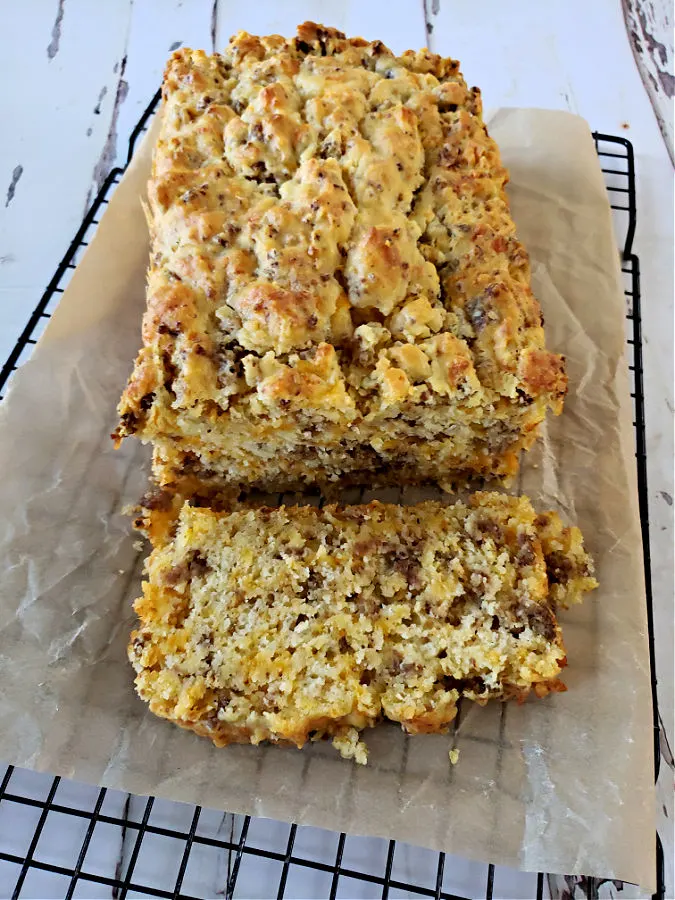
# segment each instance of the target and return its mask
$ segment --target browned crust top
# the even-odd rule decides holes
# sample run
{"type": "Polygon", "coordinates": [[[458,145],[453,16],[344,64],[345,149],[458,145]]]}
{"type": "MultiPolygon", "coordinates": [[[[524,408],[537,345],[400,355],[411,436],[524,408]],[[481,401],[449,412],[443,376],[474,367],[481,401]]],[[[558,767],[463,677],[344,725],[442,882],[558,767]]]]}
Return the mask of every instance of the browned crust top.
{"type": "Polygon", "coordinates": [[[479,90],[467,88],[457,62],[423,50],[396,57],[381,42],[349,39],[336,30],[305,22],[294,39],[236,34],[221,55],[181,48],[168,61],[163,84],[162,130],[155,150],[148,202],[152,249],[142,350],[121,403],[117,438],[138,431],[145,438],[180,431],[180,416],[209,419],[229,411],[248,418],[303,411],[320,415],[327,407],[344,424],[426,404],[468,404],[479,410],[530,401],[535,425],[548,405],[559,413],[566,387],[563,360],[545,349],[539,306],[531,291],[528,257],[516,236],[504,189],[508,176],[482,120],[479,90]]]}

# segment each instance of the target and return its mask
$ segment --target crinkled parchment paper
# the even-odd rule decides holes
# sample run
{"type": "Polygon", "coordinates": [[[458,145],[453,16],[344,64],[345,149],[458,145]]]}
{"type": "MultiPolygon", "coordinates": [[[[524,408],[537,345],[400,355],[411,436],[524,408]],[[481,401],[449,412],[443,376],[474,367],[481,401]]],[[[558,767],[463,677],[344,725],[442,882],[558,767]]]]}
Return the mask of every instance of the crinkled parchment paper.
{"type": "Polygon", "coordinates": [[[516,489],[527,492],[539,508],[555,508],[582,528],[602,586],[580,607],[562,615],[569,662],[564,678],[570,691],[523,705],[464,706],[454,735],[405,737],[397,727],[384,725],[367,733],[371,761],[366,768],[342,760],[331,746],[318,743],[301,751],[276,747],[214,749],[210,743],[151,716],[134,693],[126,649],[142,565],[128,519],[120,512],[146,489],[148,452],[130,439],[116,452],[108,436],[115,424],[115,406],[139,345],[148,241],[140,200],[149,169],[150,148],[147,139],[111,200],[98,229],[33,357],[17,374],[0,411],[0,568],[0,759],[120,789],[347,831],[390,837],[522,869],[614,877],[654,888],[654,810],[650,684],[641,544],[637,510],[630,400],[624,352],[624,301],[608,201],[588,127],[581,119],[562,113],[501,110],[489,123],[513,177],[510,192],[519,234],[532,256],[535,289],[545,314],[549,345],[567,356],[571,390],[562,418],[550,419],[538,447],[528,455],[516,489]],[[450,766],[447,752],[454,743],[460,750],[459,764],[450,766]]]}

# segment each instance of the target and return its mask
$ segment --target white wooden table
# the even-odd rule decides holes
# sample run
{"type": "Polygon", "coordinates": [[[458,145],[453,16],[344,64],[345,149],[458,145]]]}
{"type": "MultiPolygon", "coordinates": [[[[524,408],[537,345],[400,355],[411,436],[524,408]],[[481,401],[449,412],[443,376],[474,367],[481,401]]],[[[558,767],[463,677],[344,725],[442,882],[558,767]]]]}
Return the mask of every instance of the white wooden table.
{"type": "MultiPolygon", "coordinates": [[[[673,379],[673,226],[671,153],[661,132],[672,139],[672,27],[667,0],[510,0],[330,0],[28,0],[2,6],[3,53],[0,59],[0,120],[3,124],[0,153],[0,360],[6,357],[111,166],[125,162],[128,135],[159,84],[168,53],[180,45],[217,49],[240,27],[254,33],[293,33],[297,23],[310,19],[373,39],[378,37],[396,51],[428,44],[433,50],[460,58],[467,81],[481,85],[486,106],[533,106],[566,109],[584,116],[593,129],[626,136],[635,147],[638,191],[638,223],[635,246],[642,264],[646,405],[655,614],[663,757],[656,816],[665,846],[668,897],[674,896],[672,831],[673,721],[673,379]]],[[[32,828],[31,822],[7,824],[0,807],[0,847],[16,837],[16,828],[32,828]]],[[[60,889],[46,878],[21,896],[61,897],[60,889]]],[[[249,889],[266,897],[263,874],[249,889]]],[[[109,865],[114,872],[116,853],[111,851],[109,865]]],[[[3,894],[3,870],[0,865],[0,899],[3,894]]]]}

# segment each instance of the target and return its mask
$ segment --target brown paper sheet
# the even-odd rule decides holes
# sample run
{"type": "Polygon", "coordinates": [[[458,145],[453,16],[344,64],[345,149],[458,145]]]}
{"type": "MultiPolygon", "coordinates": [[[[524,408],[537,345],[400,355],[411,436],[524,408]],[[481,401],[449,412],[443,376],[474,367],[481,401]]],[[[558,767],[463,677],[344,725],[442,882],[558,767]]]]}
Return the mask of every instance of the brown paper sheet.
{"type": "Polygon", "coordinates": [[[149,141],[137,152],[33,357],[16,375],[0,413],[0,565],[0,757],[8,762],[130,791],[346,831],[400,839],[465,856],[526,869],[619,878],[654,889],[654,805],[648,644],[624,332],[625,307],[607,196],[587,125],[564,113],[501,110],[489,122],[512,176],[510,195],[519,232],[533,259],[534,288],[544,308],[549,345],[567,356],[571,388],[563,417],[548,421],[542,440],[527,458],[516,489],[527,492],[539,508],[555,508],[582,528],[602,585],[582,606],[562,615],[569,662],[565,677],[569,692],[523,705],[464,706],[454,735],[405,737],[397,727],[383,725],[366,734],[371,760],[366,768],[342,760],[330,745],[316,744],[304,749],[233,747],[223,750],[152,716],[134,693],[125,651],[143,562],[122,507],[136,501],[146,486],[148,452],[131,439],[115,452],[108,435],[115,423],[115,406],[138,347],[148,246],[140,200],[149,170],[149,141]],[[460,751],[459,764],[450,766],[447,755],[453,741],[460,751]]]}

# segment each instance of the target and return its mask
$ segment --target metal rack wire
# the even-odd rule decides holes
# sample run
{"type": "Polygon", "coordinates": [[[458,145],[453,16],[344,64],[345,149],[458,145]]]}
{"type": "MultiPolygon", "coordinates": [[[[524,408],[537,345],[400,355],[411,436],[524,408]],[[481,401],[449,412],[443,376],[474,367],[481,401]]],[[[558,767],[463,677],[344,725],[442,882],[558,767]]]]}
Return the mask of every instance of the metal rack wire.
{"type": "MultiPolygon", "coordinates": [[[[395,842],[351,837],[299,826],[274,823],[274,833],[266,833],[265,821],[75,784],[65,780],[9,767],[0,781],[0,898],[46,896],[47,877],[52,897],[156,897],[193,900],[206,896],[203,874],[210,866],[222,885],[219,893],[226,897],[249,896],[252,882],[242,875],[250,867],[263,896],[296,896],[298,873],[305,877],[305,896],[347,897],[430,897],[460,900],[482,880],[486,900],[499,896],[544,898],[547,887],[545,874],[522,875],[509,883],[508,871],[419,849],[415,882],[410,867],[399,864],[409,847],[395,842]],[[5,827],[22,819],[30,824],[28,846],[15,847],[5,827]],[[175,862],[172,871],[152,869],[162,841],[175,862]],[[112,846],[114,859],[103,860],[107,848],[112,846]],[[471,888],[467,888],[467,866],[471,868],[471,888]]],[[[647,593],[654,718],[654,751],[657,776],[660,758],[655,674],[641,333],[640,267],[633,248],[636,220],[635,170],[632,146],[625,138],[596,133],[594,137],[619,234],[623,235],[622,268],[627,306],[627,352],[632,379],[637,471],[647,593]]],[[[0,372],[1,392],[17,367],[27,358],[47,322],[124,169],[117,166],[110,173],[0,372]]],[[[159,101],[159,91],[143,114],[130,138],[127,165],[139,138],[146,130],[159,101]]],[[[657,834],[657,898],[665,898],[662,848],[657,834]]],[[[601,882],[583,878],[585,895],[596,898],[601,882]]]]}

